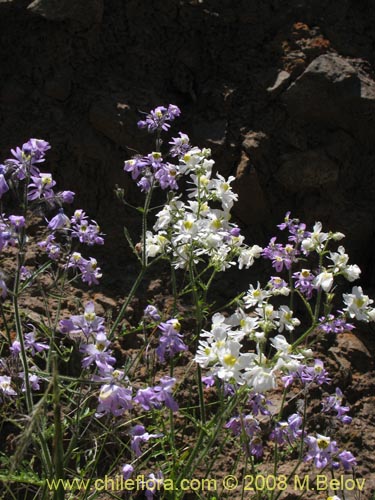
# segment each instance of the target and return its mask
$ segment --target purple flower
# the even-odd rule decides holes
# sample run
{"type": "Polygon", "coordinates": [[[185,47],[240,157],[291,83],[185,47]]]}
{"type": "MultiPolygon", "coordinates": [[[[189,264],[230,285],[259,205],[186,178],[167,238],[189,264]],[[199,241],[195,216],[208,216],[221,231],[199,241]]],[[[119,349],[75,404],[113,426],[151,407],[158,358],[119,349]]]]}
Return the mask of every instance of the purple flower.
{"type": "Polygon", "coordinates": [[[102,386],[99,396],[99,404],[95,416],[99,418],[106,414],[110,413],[115,416],[119,416],[123,414],[128,410],[132,408],[132,392],[131,388],[126,388],[113,384],[107,384],[102,386]]]}
{"type": "Polygon", "coordinates": [[[90,221],[83,210],[76,210],[74,214],[71,218],[71,223],[72,227],[71,232],[73,238],[77,238],[82,243],[86,244],[90,246],[97,244],[102,245],[104,241],[102,233],[100,232],[100,228],[96,221],[90,221]]]}
{"type": "Polygon", "coordinates": [[[307,269],[303,269],[299,272],[292,273],[295,280],[295,287],[304,295],[305,295],[307,299],[311,299],[315,287],[313,284],[313,280],[315,279],[315,275],[307,269]]]}
{"type": "Polygon", "coordinates": [[[301,379],[304,384],[314,382],[321,385],[330,381],[331,380],[328,375],[328,373],[325,369],[322,360],[316,359],[313,367],[306,367],[306,366],[302,368],[299,374],[301,379]]]}
{"type": "Polygon", "coordinates": [[[90,257],[88,261],[87,260],[83,269],[81,269],[82,273],[82,281],[86,283],[90,286],[93,284],[97,284],[100,282],[98,281],[102,276],[101,269],[97,266],[97,262],[95,258],[90,257]]]}
{"type": "Polygon", "coordinates": [[[145,176],[138,181],[137,186],[140,187],[141,191],[144,192],[148,192],[151,188],[151,183],[149,178],[145,176]]]}
{"type": "Polygon", "coordinates": [[[154,321],[159,321],[161,318],[156,307],[152,305],[148,305],[144,310],[144,317],[152,319],[154,321]]]}
{"type": "Polygon", "coordinates": [[[304,460],[307,461],[313,460],[316,467],[320,469],[324,468],[329,465],[334,465],[334,456],[337,454],[338,450],[336,442],[331,440],[330,438],[319,434],[317,434],[317,437],[311,436],[312,435],[307,436],[305,440],[308,445],[308,450],[304,460]]]}
{"type": "Polygon", "coordinates": [[[173,398],[172,393],[172,389],[177,379],[166,376],[161,379],[159,384],[153,388],[149,387],[145,389],[139,389],[136,396],[135,395],[134,401],[141,405],[146,411],[150,410],[152,408],[160,408],[162,403],[164,402],[165,406],[169,408],[173,411],[178,411],[178,405],[173,398]]]}
{"type": "Polygon", "coordinates": [[[148,411],[152,408],[157,407],[159,407],[159,403],[156,399],[155,390],[151,387],[146,387],[148,388],[138,390],[136,396],[134,397],[134,401],[139,404],[141,405],[144,410],[148,411]]]}
{"type": "Polygon", "coordinates": [[[211,375],[212,376],[202,376],[202,384],[203,382],[206,386],[207,387],[213,387],[215,384],[215,377],[211,375]]]}
{"type": "Polygon", "coordinates": [[[144,426],[140,425],[137,425],[132,428],[130,432],[131,438],[131,447],[133,451],[137,457],[141,456],[142,454],[140,447],[141,444],[148,441],[153,438],[157,438],[162,436],[162,434],[151,434],[146,431],[144,426]]]}
{"type": "Polygon", "coordinates": [[[73,316],[67,320],[61,320],[59,324],[62,333],[68,333],[74,337],[81,337],[83,335],[88,340],[92,335],[94,339],[96,334],[105,333],[104,318],[100,317],[95,314],[95,304],[91,301],[85,305],[84,314],[82,315],[73,316]]]}
{"type": "Polygon", "coordinates": [[[142,128],[147,128],[148,132],[160,131],[162,130],[167,131],[170,127],[169,121],[172,121],[181,114],[180,110],[177,106],[170,104],[167,109],[163,106],[159,106],[153,110],[147,115],[145,120],[138,121],[138,127],[144,129],[142,128]]]}
{"type": "Polygon", "coordinates": [[[281,272],[285,268],[289,270],[291,267],[292,263],[297,261],[296,257],[298,252],[292,245],[288,244],[284,246],[282,244],[276,243],[276,237],[272,237],[269,244],[266,248],[264,248],[261,255],[265,258],[272,261],[272,267],[274,267],[277,272],[281,272]]]}
{"type": "Polygon", "coordinates": [[[137,180],[138,178],[145,169],[145,167],[149,165],[149,161],[147,157],[145,158],[144,158],[140,156],[135,156],[135,157],[129,160],[125,161],[124,166],[124,171],[129,172],[131,173],[132,177],[133,180],[137,180]]]}
{"type": "Polygon", "coordinates": [[[234,417],[230,419],[224,427],[230,429],[235,436],[241,436],[244,432],[248,438],[245,447],[246,451],[251,455],[258,457],[261,457],[263,453],[263,448],[261,436],[261,429],[257,420],[251,415],[241,415],[243,416],[234,417]]]}
{"type": "Polygon", "coordinates": [[[163,475],[161,471],[159,471],[156,475],[152,473],[149,474],[146,483],[146,488],[145,497],[148,499],[153,499],[154,496],[156,491],[160,491],[160,489],[163,484],[163,479],[164,479],[163,475]]]}
{"type": "Polygon", "coordinates": [[[54,197],[53,187],[57,184],[52,178],[52,175],[49,173],[42,173],[37,176],[30,176],[33,182],[29,184],[28,189],[29,187],[28,198],[31,201],[42,198],[47,199],[54,197]]]}
{"type": "Polygon", "coordinates": [[[346,331],[350,331],[354,329],[354,324],[348,323],[342,311],[337,311],[343,316],[339,317],[335,317],[332,313],[327,316],[319,318],[319,326],[321,330],[327,333],[342,333],[346,331]]]}
{"type": "Polygon", "coordinates": [[[37,352],[41,352],[44,350],[48,350],[49,346],[46,344],[39,342],[36,341],[35,336],[35,332],[33,331],[28,333],[24,335],[25,343],[25,348],[31,350],[32,355],[33,357],[36,353],[37,352]]]}
{"type": "Polygon", "coordinates": [[[80,350],[85,356],[82,361],[82,367],[87,368],[95,363],[99,370],[100,375],[104,375],[108,373],[112,372],[114,363],[115,364],[116,360],[111,354],[112,351],[106,351],[110,344],[104,332],[98,332],[96,335],[95,343],[81,344],[80,350]]]}
{"type": "Polygon", "coordinates": [[[328,413],[332,411],[336,411],[336,417],[344,424],[350,424],[353,419],[349,416],[345,414],[349,412],[350,408],[342,405],[343,395],[342,391],[337,386],[335,393],[335,395],[329,396],[325,398],[322,403],[322,409],[323,413],[328,413]]]}
{"type": "Polygon", "coordinates": [[[168,164],[164,164],[160,166],[160,168],[156,171],[155,175],[155,179],[159,182],[161,189],[167,189],[176,190],[178,189],[178,185],[176,180],[177,172],[176,166],[169,163],[168,164]]]}
{"type": "Polygon", "coordinates": [[[8,396],[16,396],[17,394],[11,386],[11,377],[7,376],[3,375],[5,376],[0,376],[0,391],[2,391],[2,393],[8,396]]]}
{"type": "MultiPolygon", "coordinates": [[[[40,383],[40,378],[35,374],[30,373],[29,376],[29,382],[32,389],[33,390],[40,390],[40,386],[39,381],[40,383]]],[[[25,377],[24,372],[20,372],[19,377],[24,380],[25,377]]],[[[26,391],[26,386],[24,381],[22,385],[22,390],[23,392],[26,391]]]]}
{"type": "Polygon", "coordinates": [[[58,194],[59,198],[61,198],[62,202],[65,203],[69,204],[73,203],[75,195],[75,193],[71,191],[64,191],[58,194]]]}
{"type": "Polygon", "coordinates": [[[170,151],[170,155],[173,157],[183,157],[191,148],[191,146],[189,142],[189,137],[185,134],[181,132],[178,133],[180,137],[174,138],[168,143],[171,145],[170,151]]]}
{"type": "Polygon", "coordinates": [[[101,269],[97,266],[97,262],[95,258],[84,259],[79,252],[75,252],[70,255],[67,265],[68,268],[77,269],[81,272],[82,281],[87,283],[89,286],[93,284],[98,284],[98,280],[102,277],[101,269]]]}
{"type": "Polygon", "coordinates": [[[5,283],[4,279],[0,279],[0,297],[3,299],[5,299],[7,295],[8,290],[7,287],[6,283],[5,283]]]}
{"type": "Polygon", "coordinates": [[[339,459],[345,471],[349,471],[354,467],[358,464],[357,463],[355,458],[351,452],[347,451],[342,451],[338,456],[339,459]]]}
{"type": "Polygon", "coordinates": [[[162,402],[170,409],[174,412],[178,411],[179,407],[175,400],[174,400],[172,395],[173,391],[173,387],[176,382],[176,379],[168,376],[165,376],[160,379],[159,385],[154,387],[155,396],[157,400],[161,403],[162,402]]]}
{"type": "Polygon", "coordinates": [[[284,222],[276,226],[281,230],[288,229],[290,234],[287,240],[294,242],[298,244],[299,243],[308,236],[309,232],[306,232],[306,226],[304,223],[300,223],[299,219],[290,219],[290,212],[287,212],[284,219],[284,222]]]}
{"type": "Polygon", "coordinates": [[[180,322],[176,319],[171,319],[164,323],[160,323],[159,328],[163,333],[160,339],[158,348],[156,349],[156,353],[160,361],[164,363],[166,354],[167,354],[171,357],[179,352],[185,351],[189,348],[184,343],[182,339],[184,337],[179,333],[180,327],[180,322]]]}
{"type": "Polygon", "coordinates": [[[20,354],[21,350],[21,345],[19,341],[18,340],[14,340],[16,341],[13,341],[11,348],[10,346],[10,350],[12,354],[12,355],[17,357],[20,354]]]}
{"type": "Polygon", "coordinates": [[[1,172],[0,177],[0,199],[9,189],[9,187],[3,174],[1,172]]]}
{"type": "Polygon", "coordinates": [[[49,222],[48,224],[48,228],[53,231],[59,230],[65,228],[69,228],[70,226],[70,220],[68,216],[66,216],[63,209],[60,209],[57,215],[52,218],[49,222]]]}
{"type": "Polygon", "coordinates": [[[38,176],[40,172],[36,164],[44,161],[44,157],[46,152],[50,147],[49,143],[43,140],[32,138],[20,148],[12,149],[11,151],[13,158],[6,160],[6,169],[12,171],[15,177],[19,180],[25,179],[28,173],[35,176],[38,176]]]}
{"type": "Polygon", "coordinates": [[[291,444],[302,435],[302,431],[300,428],[302,424],[303,420],[301,416],[297,412],[289,417],[287,422],[277,422],[275,429],[271,432],[270,437],[272,439],[280,445],[286,443],[291,444]]]}
{"type": "Polygon", "coordinates": [[[134,467],[133,466],[129,464],[125,464],[122,469],[122,473],[125,480],[129,479],[134,471],[134,467]]]}
{"type": "Polygon", "coordinates": [[[249,397],[248,403],[251,409],[254,416],[257,416],[259,413],[263,415],[269,415],[271,414],[268,408],[268,405],[272,405],[272,402],[266,399],[264,395],[259,393],[252,393],[249,397]]]}

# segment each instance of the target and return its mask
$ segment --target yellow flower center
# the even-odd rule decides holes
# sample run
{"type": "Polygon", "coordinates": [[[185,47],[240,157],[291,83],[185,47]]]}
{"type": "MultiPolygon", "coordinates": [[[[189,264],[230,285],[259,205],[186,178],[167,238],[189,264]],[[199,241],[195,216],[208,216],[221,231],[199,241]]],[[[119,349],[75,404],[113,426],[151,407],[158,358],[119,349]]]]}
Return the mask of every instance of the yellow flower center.
{"type": "Polygon", "coordinates": [[[236,357],[231,354],[226,354],[223,359],[225,364],[232,367],[233,366],[234,366],[237,360],[236,357]]]}

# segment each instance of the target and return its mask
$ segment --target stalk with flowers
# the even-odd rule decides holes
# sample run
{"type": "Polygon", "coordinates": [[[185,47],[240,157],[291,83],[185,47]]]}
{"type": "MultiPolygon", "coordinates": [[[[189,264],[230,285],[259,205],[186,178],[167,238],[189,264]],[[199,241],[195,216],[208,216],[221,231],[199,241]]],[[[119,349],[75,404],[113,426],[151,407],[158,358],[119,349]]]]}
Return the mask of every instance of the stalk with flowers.
{"type": "MultiPolygon", "coordinates": [[[[82,303],[78,312],[68,317],[63,307],[64,301],[72,301],[70,285],[79,278],[89,287],[98,285],[102,273],[94,257],[84,258],[79,247],[104,244],[99,226],[80,209],[66,213],[62,206],[73,202],[75,194],[69,191],[56,192],[52,175],[39,170],[50,144],[37,138],[12,151],[13,156],[0,167],[0,197],[14,195],[20,208],[14,214],[1,216],[1,250],[7,252],[12,246],[15,258],[11,288],[4,278],[0,281],[2,326],[0,392],[4,434],[9,426],[16,435],[13,453],[1,452],[0,479],[9,498],[17,498],[20,493],[34,498],[101,498],[97,479],[103,476],[137,482],[138,495],[148,498],[183,499],[191,490],[183,487],[190,478],[209,479],[215,472],[215,462],[232,449],[237,453],[227,472],[238,477],[236,498],[268,499],[290,498],[291,480],[308,466],[312,486],[317,474],[355,474],[356,460],[352,452],[341,447],[333,435],[340,426],[350,425],[352,419],[341,388],[333,388],[322,400],[320,433],[313,427],[309,404],[310,393],[330,388],[331,377],[322,360],[313,355],[315,340],[353,329],[355,321],[375,321],[373,302],[358,285],[339,296],[339,287],[359,279],[360,269],[351,263],[341,243],[343,233],[325,232],[319,222],[310,229],[288,212],[279,227],[285,236],[284,241],[273,237],[266,248],[248,244],[229,214],[238,196],[230,189],[234,178],[215,173],[210,151],[193,146],[182,131],[165,146],[164,136],[181,113],[176,105],[154,109],[137,125],[155,136],[155,151],[126,160],[124,167],[145,195],[144,207],[138,209],[142,218],[140,242],[135,244],[126,229],[125,233],[139,264],[139,274],[115,318],[109,322],[97,314],[93,300],[82,303]],[[144,303],[144,312],[138,323],[130,326],[126,321],[127,309],[151,267],[163,260],[169,265],[174,300],[172,311],[160,310],[153,304],[144,303]],[[263,286],[258,282],[217,312],[209,300],[217,275],[232,268],[247,269],[259,258],[271,261],[272,276],[263,286]],[[53,209],[39,242],[40,262],[35,270],[28,262],[28,250],[34,242],[30,229],[53,209]],[[26,318],[21,309],[29,293],[40,293],[47,308],[40,320],[26,318]],[[118,348],[130,334],[141,339],[137,352],[122,356],[118,348]],[[151,226],[154,192],[159,189],[166,193],[166,200],[151,226]],[[189,301],[194,327],[187,330],[187,318],[180,314],[182,304],[189,301]],[[254,483],[260,477],[269,481],[254,483]]],[[[218,480],[212,492],[198,491],[198,498],[234,498],[218,480]]],[[[112,498],[127,498],[133,494],[121,483],[122,489],[109,489],[112,498]]],[[[121,190],[116,191],[122,201],[129,204],[121,190]]],[[[306,498],[303,492],[293,498],[306,498]]]]}

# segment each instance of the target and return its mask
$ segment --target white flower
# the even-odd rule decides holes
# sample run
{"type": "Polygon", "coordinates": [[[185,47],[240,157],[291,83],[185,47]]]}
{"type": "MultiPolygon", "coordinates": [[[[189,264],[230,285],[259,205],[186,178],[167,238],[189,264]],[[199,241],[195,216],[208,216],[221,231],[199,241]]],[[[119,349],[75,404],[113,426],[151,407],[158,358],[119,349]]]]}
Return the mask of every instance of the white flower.
{"type": "Polygon", "coordinates": [[[227,179],[220,175],[221,174],[216,174],[216,179],[212,180],[210,187],[217,199],[221,201],[223,209],[229,212],[233,206],[234,202],[238,200],[238,195],[231,190],[230,185],[235,179],[235,177],[231,176],[227,179]]]}
{"type": "Polygon", "coordinates": [[[250,354],[241,354],[240,350],[242,346],[240,343],[230,340],[225,345],[225,347],[218,352],[219,365],[216,371],[216,375],[220,378],[228,382],[233,379],[240,384],[242,383],[242,374],[241,370],[243,370],[253,356],[250,354]]]}
{"type": "Polygon", "coordinates": [[[368,306],[374,302],[366,295],[364,295],[361,287],[352,287],[352,294],[343,294],[343,300],[347,307],[343,310],[348,312],[348,313],[351,318],[355,318],[361,321],[369,322],[369,312],[370,314],[370,319],[373,314],[371,309],[368,306]]]}
{"type": "Polygon", "coordinates": [[[344,268],[346,268],[346,266],[349,260],[349,256],[345,253],[345,249],[342,245],[338,248],[338,252],[330,252],[330,257],[328,257],[329,259],[333,261],[334,267],[333,272],[336,273],[340,271],[344,268]]]}
{"type": "Polygon", "coordinates": [[[322,288],[325,292],[329,292],[333,284],[333,280],[334,280],[333,274],[327,271],[323,271],[323,272],[316,276],[313,282],[314,286],[318,288],[322,288]]]}
{"type": "Polygon", "coordinates": [[[168,243],[167,238],[161,233],[154,235],[151,231],[147,231],[146,236],[146,253],[147,257],[154,257],[163,251],[168,243]]]}
{"type": "Polygon", "coordinates": [[[279,332],[283,331],[285,329],[284,328],[289,331],[293,331],[295,327],[300,325],[300,320],[296,318],[293,318],[293,311],[290,310],[288,306],[281,306],[279,309],[279,314],[278,312],[279,320],[279,332]]]}
{"type": "Polygon", "coordinates": [[[336,232],[332,234],[332,238],[334,241],[338,241],[344,238],[345,238],[345,234],[344,234],[340,232],[336,232]]]}
{"type": "Polygon", "coordinates": [[[256,305],[261,305],[265,299],[269,298],[272,294],[270,292],[260,287],[260,283],[258,281],[257,286],[257,288],[254,288],[251,284],[247,293],[243,298],[245,305],[247,308],[252,307],[256,305]]]}
{"type": "Polygon", "coordinates": [[[250,370],[246,371],[243,377],[246,381],[247,385],[253,388],[254,392],[263,393],[269,390],[276,388],[276,379],[275,374],[273,369],[267,368],[260,366],[253,366],[250,370]]]}
{"type": "Polygon", "coordinates": [[[347,280],[351,282],[357,280],[359,277],[361,273],[361,270],[358,265],[354,264],[355,265],[350,265],[346,267],[343,271],[343,275],[347,280]]]}
{"type": "Polygon", "coordinates": [[[283,335],[276,335],[275,337],[271,339],[271,343],[274,348],[278,351],[289,354],[291,350],[291,346],[283,335]]]}
{"type": "Polygon", "coordinates": [[[262,250],[261,246],[255,245],[254,246],[245,248],[246,249],[242,250],[238,258],[238,266],[240,270],[244,267],[247,269],[251,266],[253,265],[254,261],[255,258],[259,258],[261,254],[262,250]]]}
{"type": "Polygon", "coordinates": [[[308,238],[304,239],[301,244],[302,247],[305,252],[309,252],[314,250],[318,251],[322,250],[324,246],[324,242],[328,239],[328,233],[322,233],[322,226],[321,222],[316,222],[313,228],[313,231],[308,238]]]}

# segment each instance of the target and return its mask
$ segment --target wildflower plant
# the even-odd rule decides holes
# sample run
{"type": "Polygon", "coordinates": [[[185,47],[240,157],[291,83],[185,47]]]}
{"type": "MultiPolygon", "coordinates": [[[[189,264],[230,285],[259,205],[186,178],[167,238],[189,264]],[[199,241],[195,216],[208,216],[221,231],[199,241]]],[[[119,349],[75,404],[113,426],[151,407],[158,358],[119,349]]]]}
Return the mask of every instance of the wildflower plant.
{"type": "MultiPolygon", "coordinates": [[[[193,146],[184,132],[166,142],[162,139],[181,112],[176,105],[156,107],[137,124],[155,137],[155,151],[126,160],[123,167],[144,194],[144,205],[136,209],[142,216],[140,240],[135,243],[126,228],[125,234],[139,265],[139,273],[116,316],[109,321],[99,315],[93,300],[83,301],[74,315],[63,310],[64,301],[72,302],[70,283],[79,279],[88,287],[100,285],[101,271],[95,258],[87,256],[82,248],[105,244],[100,226],[81,209],[63,208],[74,201],[73,191],[57,191],[52,174],[40,171],[50,144],[37,138],[12,151],[12,157],[0,165],[0,202],[13,195],[18,208],[8,216],[1,208],[0,229],[0,250],[15,257],[11,280],[0,275],[0,309],[4,333],[0,345],[0,396],[4,433],[8,424],[17,437],[12,454],[1,448],[0,478],[10,499],[22,494],[35,498],[69,499],[66,484],[75,486],[72,498],[99,498],[95,478],[121,476],[125,481],[142,475],[137,488],[145,498],[183,499],[187,492],[182,486],[184,479],[211,477],[217,458],[232,446],[238,453],[230,472],[242,479],[239,494],[244,498],[246,477],[273,476],[279,487],[254,489],[251,498],[273,500],[285,498],[288,482],[302,467],[310,466],[312,483],[317,474],[326,471],[334,476],[340,472],[355,474],[356,459],[352,451],[343,448],[333,434],[338,426],[351,425],[350,409],[340,388],[331,388],[332,375],[313,350],[315,340],[353,330],[357,321],[375,321],[373,302],[358,285],[346,285],[359,279],[360,268],[350,262],[342,244],[343,233],[325,232],[319,221],[311,228],[288,213],[279,227],[285,239],[272,238],[266,248],[248,244],[230,213],[238,195],[231,188],[234,177],[225,178],[215,171],[210,150],[193,146]],[[144,304],[144,315],[136,326],[126,322],[127,309],[149,269],[162,260],[169,265],[174,300],[170,310],[161,310],[152,303],[144,304]],[[259,258],[270,261],[272,271],[269,279],[252,285],[223,308],[214,311],[209,296],[217,275],[232,268],[247,269],[259,258]],[[322,399],[320,432],[315,429],[308,405],[311,390],[329,393],[322,399]],[[46,310],[39,320],[29,318],[22,308],[32,292],[43,298],[46,310]],[[125,360],[118,352],[127,336],[137,334],[142,340],[137,353],[126,352],[125,360]],[[166,201],[150,223],[156,189],[164,192],[166,201]],[[37,243],[40,262],[34,269],[28,258],[29,248],[37,243]],[[179,305],[187,300],[195,327],[189,327],[179,305]],[[36,221],[44,227],[38,242],[31,230],[36,221]],[[285,476],[277,471],[288,461],[293,465],[285,476]]],[[[216,498],[226,498],[227,492],[219,485],[216,498]]],[[[129,204],[122,189],[116,191],[125,206],[129,204]]]]}

